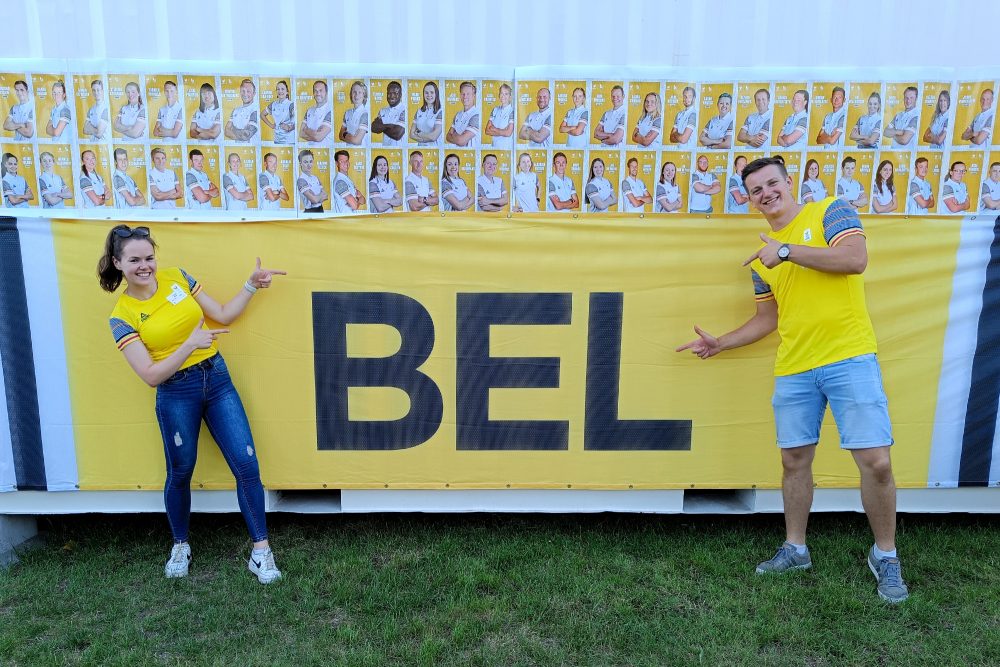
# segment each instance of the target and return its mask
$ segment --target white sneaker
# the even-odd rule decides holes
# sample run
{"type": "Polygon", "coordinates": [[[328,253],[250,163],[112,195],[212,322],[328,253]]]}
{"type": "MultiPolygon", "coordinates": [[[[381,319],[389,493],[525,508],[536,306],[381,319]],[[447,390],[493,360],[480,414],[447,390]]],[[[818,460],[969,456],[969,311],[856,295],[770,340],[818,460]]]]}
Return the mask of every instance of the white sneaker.
{"type": "Polygon", "coordinates": [[[170,557],[165,566],[165,576],[168,578],[178,578],[187,576],[192,558],[190,545],[186,542],[173,545],[170,557]]]}
{"type": "Polygon", "coordinates": [[[252,552],[248,561],[248,567],[251,572],[255,574],[261,584],[269,584],[281,578],[281,573],[276,566],[273,553],[269,547],[264,553],[259,555],[252,552]]]}

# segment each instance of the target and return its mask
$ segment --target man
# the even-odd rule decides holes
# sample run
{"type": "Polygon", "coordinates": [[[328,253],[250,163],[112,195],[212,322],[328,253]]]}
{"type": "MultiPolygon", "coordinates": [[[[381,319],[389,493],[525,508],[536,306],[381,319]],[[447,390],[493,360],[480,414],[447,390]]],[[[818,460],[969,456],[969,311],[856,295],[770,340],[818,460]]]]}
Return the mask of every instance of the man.
{"type": "Polygon", "coordinates": [[[169,80],[164,83],[163,89],[166,100],[165,104],[158,110],[156,122],[153,129],[153,136],[162,139],[176,139],[179,135],[183,128],[183,105],[179,102],[177,84],[173,81],[169,80]]]}
{"type": "Polygon", "coordinates": [[[451,126],[446,134],[446,141],[455,146],[467,148],[477,148],[479,143],[480,115],[479,111],[476,107],[476,87],[472,82],[466,81],[460,85],[460,98],[463,109],[457,112],[451,126]]]}
{"type": "Polygon", "coordinates": [[[868,553],[868,565],[877,578],[879,597],[891,603],[903,602],[908,596],[895,547],[895,488],[889,452],[892,442],[891,425],[876,355],[876,341],[865,303],[862,275],[868,262],[865,237],[857,211],[838,198],[802,205],[792,197],[792,181],[779,157],[755,159],[742,172],[752,205],[764,215],[772,233],[759,235],[764,244],[743,263],[751,266],[757,312],[742,326],[717,338],[695,326],[699,338],[679,347],[706,359],[726,350],[752,344],[777,329],[781,338],[775,365],[774,413],[783,469],[782,487],[787,538],[774,557],[757,565],[756,573],[779,573],[812,567],[806,541],[806,528],[813,497],[812,465],[827,403],[831,405],[843,448],[850,450],[861,473],[861,496],[876,542],[868,553]]]}
{"type": "Polygon", "coordinates": [[[734,125],[733,117],[731,113],[732,103],[732,96],[728,93],[721,93],[717,101],[718,115],[709,119],[699,137],[699,143],[707,148],[719,150],[731,149],[734,125]]]}
{"type": "Polygon", "coordinates": [[[219,187],[213,183],[203,169],[204,165],[204,155],[197,147],[189,152],[189,168],[185,177],[187,193],[187,206],[191,209],[212,209],[212,199],[219,197],[220,192],[219,187]]]}
{"type": "Polygon", "coordinates": [[[722,186],[715,174],[708,171],[709,161],[706,155],[699,155],[696,164],[697,168],[691,177],[691,187],[689,197],[689,212],[709,214],[713,212],[712,195],[721,192],[722,186]]]}
{"type": "Polygon", "coordinates": [[[314,106],[306,110],[304,118],[300,128],[300,137],[307,146],[322,146],[328,144],[327,138],[332,131],[332,108],[327,102],[328,90],[326,82],[318,79],[313,85],[314,106]]]}
{"type": "Polygon", "coordinates": [[[435,191],[430,185],[429,179],[422,174],[423,164],[423,155],[421,151],[413,151],[410,156],[410,172],[404,180],[404,195],[408,211],[420,211],[436,206],[439,200],[435,191]]]}
{"type": "Polygon", "coordinates": [[[980,211],[985,212],[995,211],[1000,209],[1000,162],[995,162],[990,165],[989,169],[988,178],[984,180],[981,190],[981,206],[980,211]]]}
{"type": "Polygon", "coordinates": [[[148,175],[150,191],[151,209],[171,209],[176,208],[176,200],[184,197],[176,173],[171,169],[166,169],[167,161],[165,152],[160,148],[155,148],[150,152],[153,166],[148,175]]]}
{"type": "Polygon", "coordinates": [[[579,199],[572,178],[566,174],[568,160],[564,152],[556,152],[553,158],[553,172],[548,176],[546,211],[551,212],[569,212],[579,208],[579,199]]]}
{"type": "Polygon", "coordinates": [[[371,125],[371,133],[376,134],[383,134],[382,146],[401,146],[405,144],[406,117],[406,108],[401,104],[402,98],[402,91],[401,84],[397,81],[392,81],[386,87],[386,99],[388,106],[381,109],[371,125]]]}
{"type": "Polygon", "coordinates": [[[757,110],[748,115],[737,136],[737,141],[753,148],[759,148],[769,142],[772,113],[769,108],[770,100],[770,93],[768,89],[763,88],[756,91],[754,98],[755,105],[757,110]]]}
{"type": "Polygon", "coordinates": [[[251,79],[247,78],[242,80],[239,90],[242,105],[234,109],[224,129],[225,138],[242,142],[251,142],[256,138],[259,130],[257,105],[255,98],[255,85],[251,79]]]}
{"type": "Polygon", "coordinates": [[[34,105],[29,96],[27,83],[23,80],[17,80],[14,85],[14,91],[18,102],[12,106],[7,117],[4,122],[3,129],[13,133],[13,141],[18,142],[26,142],[31,140],[35,133],[34,116],[34,105]]]}
{"type": "Polygon", "coordinates": [[[918,157],[914,165],[914,175],[910,182],[905,212],[909,215],[926,215],[935,205],[932,186],[926,179],[929,167],[928,158],[918,157]]]}
{"type": "Polygon", "coordinates": [[[529,147],[538,148],[546,148],[552,146],[551,135],[553,120],[552,110],[549,105],[550,101],[550,92],[548,88],[542,87],[537,91],[536,98],[537,111],[530,113],[527,117],[518,134],[519,139],[528,142],[529,147]]]}
{"type": "Polygon", "coordinates": [[[738,155],[734,162],[734,172],[730,177],[728,183],[728,191],[726,199],[726,212],[732,214],[745,214],[749,213],[749,198],[742,179],[742,174],[748,162],[746,156],[738,155]]]}
{"type": "Polygon", "coordinates": [[[594,137],[603,147],[612,148],[618,148],[622,146],[625,130],[627,108],[624,105],[624,93],[622,85],[614,85],[611,92],[611,97],[613,108],[604,112],[599,122],[595,127],[594,137]]]}
{"type": "Polygon", "coordinates": [[[102,79],[96,79],[91,82],[92,99],[93,103],[87,112],[83,130],[83,134],[89,136],[94,141],[101,141],[105,139],[107,130],[110,125],[110,114],[108,105],[104,98],[104,85],[102,79]]]}
{"type": "Polygon", "coordinates": [[[867,206],[869,200],[865,192],[865,188],[858,180],[854,179],[854,175],[856,168],[856,160],[852,157],[848,156],[843,159],[841,165],[842,170],[841,177],[837,182],[836,187],[836,196],[850,203],[855,209],[860,211],[863,207],[867,206]]]}
{"type": "Polygon", "coordinates": [[[264,155],[264,170],[259,174],[258,185],[261,193],[260,206],[261,210],[281,210],[281,201],[288,201],[290,197],[288,192],[277,173],[278,159],[274,153],[269,152],[264,155]]]}
{"type": "Polygon", "coordinates": [[[482,165],[483,172],[477,179],[477,202],[478,210],[485,212],[491,212],[502,211],[508,204],[509,196],[502,178],[496,175],[498,160],[496,154],[490,153],[483,158],[482,165]]]}
{"type": "Polygon", "coordinates": [[[991,89],[987,89],[982,92],[980,99],[981,110],[974,118],[968,127],[963,131],[962,139],[970,142],[970,146],[978,146],[989,145],[989,140],[991,136],[994,116],[992,108],[994,94],[991,89]]]}
{"type": "Polygon", "coordinates": [[[836,149],[842,147],[844,143],[844,134],[847,110],[844,105],[846,94],[843,87],[835,86],[832,91],[830,100],[833,110],[824,117],[823,123],[815,142],[827,149],[836,149]]]}
{"type": "Polygon", "coordinates": [[[674,125],[669,136],[670,142],[682,149],[695,149],[697,114],[697,110],[694,105],[695,97],[695,92],[693,87],[688,86],[683,89],[682,100],[684,107],[676,116],[674,125]]]}
{"type": "Polygon", "coordinates": [[[964,162],[956,161],[952,165],[943,184],[941,205],[939,209],[939,213],[961,213],[969,210],[971,205],[966,185],[963,181],[967,168],[964,162]]]}
{"type": "Polygon", "coordinates": [[[364,195],[360,193],[348,175],[350,164],[350,156],[347,150],[338,150],[335,154],[336,173],[332,185],[332,206],[334,212],[342,214],[354,213],[366,205],[366,201],[364,195]]]}
{"type": "Polygon", "coordinates": [[[916,87],[910,86],[905,89],[903,94],[904,110],[897,113],[893,119],[883,132],[884,136],[892,139],[892,149],[915,149],[919,118],[919,108],[915,106],[918,92],[916,87]]]}

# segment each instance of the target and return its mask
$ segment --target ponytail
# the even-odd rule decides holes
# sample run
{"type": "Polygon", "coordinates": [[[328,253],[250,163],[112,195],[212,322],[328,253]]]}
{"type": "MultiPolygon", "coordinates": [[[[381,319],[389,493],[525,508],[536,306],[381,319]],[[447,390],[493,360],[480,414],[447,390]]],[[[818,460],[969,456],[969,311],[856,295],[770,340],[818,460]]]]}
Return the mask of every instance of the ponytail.
{"type": "Polygon", "coordinates": [[[114,260],[120,258],[123,246],[129,239],[138,238],[147,240],[156,249],[156,244],[145,227],[140,227],[133,230],[126,225],[122,224],[116,226],[109,231],[104,246],[104,252],[97,265],[97,273],[101,287],[106,291],[112,293],[116,291],[124,278],[123,272],[115,266],[114,260]]]}

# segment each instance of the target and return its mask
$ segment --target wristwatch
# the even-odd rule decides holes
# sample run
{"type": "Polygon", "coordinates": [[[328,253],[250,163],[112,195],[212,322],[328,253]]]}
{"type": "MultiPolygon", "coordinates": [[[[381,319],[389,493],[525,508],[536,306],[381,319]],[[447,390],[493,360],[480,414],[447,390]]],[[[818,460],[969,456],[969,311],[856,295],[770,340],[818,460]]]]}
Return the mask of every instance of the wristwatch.
{"type": "Polygon", "coordinates": [[[790,253],[790,248],[789,244],[784,244],[779,247],[777,254],[778,258],[783,262],[788,260],[790,253]]]}

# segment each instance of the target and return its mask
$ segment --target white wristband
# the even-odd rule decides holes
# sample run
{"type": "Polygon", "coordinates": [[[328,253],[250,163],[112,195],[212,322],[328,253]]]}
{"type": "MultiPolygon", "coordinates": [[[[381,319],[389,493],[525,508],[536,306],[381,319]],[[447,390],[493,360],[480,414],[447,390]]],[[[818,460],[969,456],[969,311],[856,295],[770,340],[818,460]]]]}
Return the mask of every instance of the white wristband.
{"type": "Polygon", "coordinates": [[[258,288],[253,286],[249,281],[246,281],[244,285],[244,289],[251,294],[255,294],[258,290],[258,288]]]}

